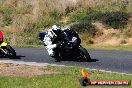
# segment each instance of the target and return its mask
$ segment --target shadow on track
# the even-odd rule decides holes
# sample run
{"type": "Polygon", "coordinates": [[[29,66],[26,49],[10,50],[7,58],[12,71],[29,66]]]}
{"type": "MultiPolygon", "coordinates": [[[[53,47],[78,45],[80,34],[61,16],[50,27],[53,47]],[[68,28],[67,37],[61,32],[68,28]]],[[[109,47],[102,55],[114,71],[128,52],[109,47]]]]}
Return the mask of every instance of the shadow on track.
{"type": "Polygon", "coordinates": [[[20,58],[25,57],[27,56],[17,55],[16,58],[13,59],[22,59],[20,58]]]}
{"type": "Polygon", "coordinates": [[[18,55],[14,58],[11,58],[7,56],[0,56],[0,58],[13,59],[11,60],[20,59],[23,57],[27,57],[25,56],[18,55]]]}
{"type": "Polygon", "coordinates": [[[96,62],[100,60],[97,59],[92,59],[88,62],[96,62]]]}
{"type": "MultiPolygon", "coordinates": [[[[96,62],[100,60],[97,59],[92,59],[88,61],[78,61],[75,59],[63,59],[60,61],[68,61],[81,62],[96,62]]],[[[53,59],[54,59],[54,58],[53,57],[53,59]]]]}

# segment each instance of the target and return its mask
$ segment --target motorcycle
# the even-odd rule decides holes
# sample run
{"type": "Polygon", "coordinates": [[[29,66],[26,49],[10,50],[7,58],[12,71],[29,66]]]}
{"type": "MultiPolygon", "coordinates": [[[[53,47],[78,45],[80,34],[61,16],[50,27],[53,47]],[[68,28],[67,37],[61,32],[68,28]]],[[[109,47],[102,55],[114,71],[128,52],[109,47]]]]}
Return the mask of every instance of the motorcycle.
{"type": "MultiPolygon", "coordinates": [[[[72,59],[78,61],[86,61],[86,62],[91,60],[91,58],[87,50],[80,45],[81,43],[81,39],[80,39],[78,34],[73,30],[69,29],[66,29],[62,31],[58,38],[54,43],[59,45],[54,49],[55,53],[55,58],[58,62],[62,60],[67,60],[69,57],[70,61],[72,59]]],[[[42,32],[40,33],[39,34],[39,39],[42,41],[44,38],[46,34],[46,32],[42,32]]]]}
{"type": "Polygon", "coordinates": [[[0,56],[9,57],[11,59],[17,58],[16,57],[16,53],[14,49],[7,43],[3,41],[0,43],[0,56]]]}

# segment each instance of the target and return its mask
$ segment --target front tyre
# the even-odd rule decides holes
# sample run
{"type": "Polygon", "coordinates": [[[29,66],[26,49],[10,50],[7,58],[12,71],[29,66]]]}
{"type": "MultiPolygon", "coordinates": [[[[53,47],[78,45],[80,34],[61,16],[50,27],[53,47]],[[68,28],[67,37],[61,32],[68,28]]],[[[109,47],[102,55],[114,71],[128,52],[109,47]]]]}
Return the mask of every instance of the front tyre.
{"type": "Polygon", "coordinates": [[[87,50],[81,46],[80,46],[78,51],[79,53],[79,61],[86,61],[87,62],[91,60],[91,58],[87,50]]]}
{"type": "Polygon", "coordinates": [[[6,51],[7,49],[7,54],[10,59],[15,59],[16,57],[16,53],[14,49],[9,45],[8,45],[6,46],[5,47],[6,51]]]}

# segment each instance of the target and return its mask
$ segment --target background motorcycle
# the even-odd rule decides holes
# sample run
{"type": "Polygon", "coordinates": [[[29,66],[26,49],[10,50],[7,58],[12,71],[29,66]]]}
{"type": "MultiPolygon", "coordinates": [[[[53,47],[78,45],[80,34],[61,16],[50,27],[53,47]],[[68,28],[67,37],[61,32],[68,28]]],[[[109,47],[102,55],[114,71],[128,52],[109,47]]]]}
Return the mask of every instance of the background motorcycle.
{"type": "MultiPolygon", "coordinates": [[[[54,49],[55,53],[55,57],[57,61],[64,60],[68,60],[69,58],[69,60],[73,59],[77,61],[90,61],[91,59],[91,58],[87,50],[80,45],[81,41],[81,40],[78,35],[74,30],[66,29],[65,30],[64,29],[56,40],[55,39],[53,43],[54,43],[59,45],[54,49]]],[[[44,38],[46,34],[46,32],[42,32],[40,33],[39,34],[39,39],[42,41],[44,38]]]]}
{"type": "Polygon", "coordinates": [[[11,59],[15,58],[13,59],[15,59],[16,57],[16,53],[14,49],[7,43],[3,41],[3,42],[0,43],[0,56],[9,57],[11,59]]]}

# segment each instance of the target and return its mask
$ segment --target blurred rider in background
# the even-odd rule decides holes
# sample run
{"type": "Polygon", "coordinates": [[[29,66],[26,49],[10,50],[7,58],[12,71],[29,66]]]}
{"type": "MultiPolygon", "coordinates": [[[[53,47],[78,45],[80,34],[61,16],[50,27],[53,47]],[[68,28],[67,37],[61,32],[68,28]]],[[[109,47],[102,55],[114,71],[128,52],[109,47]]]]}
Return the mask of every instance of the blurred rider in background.
{"type": "Polygon", "coordinates": [[[0,33],[0,45],[3,41],[3,34],[1,30],[0,33]]]}

